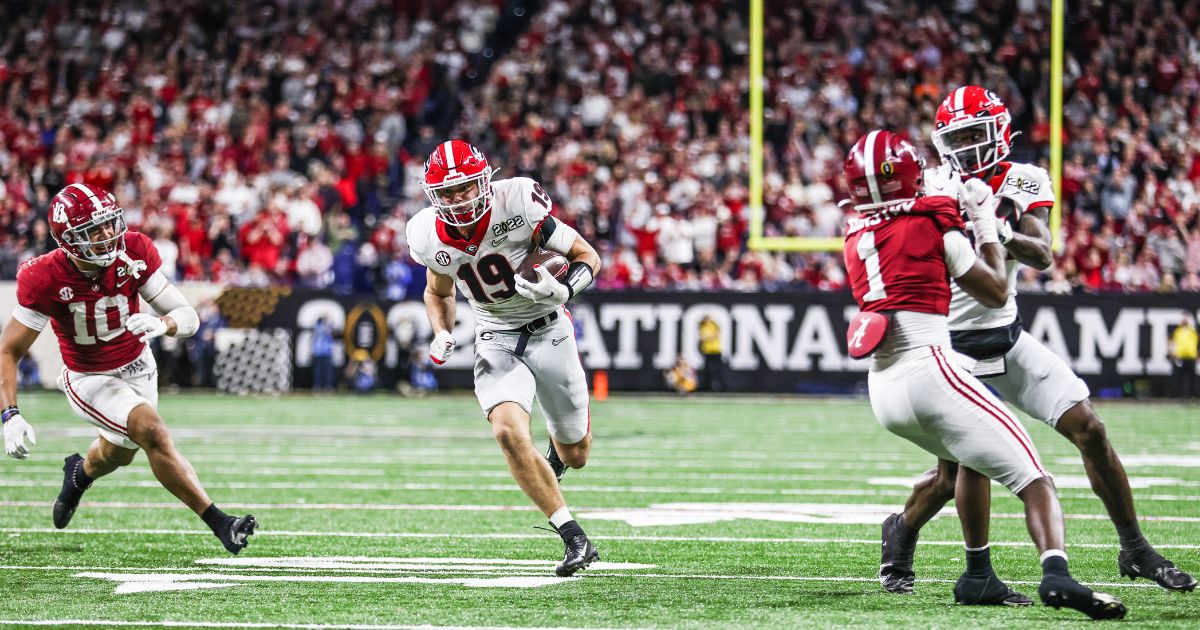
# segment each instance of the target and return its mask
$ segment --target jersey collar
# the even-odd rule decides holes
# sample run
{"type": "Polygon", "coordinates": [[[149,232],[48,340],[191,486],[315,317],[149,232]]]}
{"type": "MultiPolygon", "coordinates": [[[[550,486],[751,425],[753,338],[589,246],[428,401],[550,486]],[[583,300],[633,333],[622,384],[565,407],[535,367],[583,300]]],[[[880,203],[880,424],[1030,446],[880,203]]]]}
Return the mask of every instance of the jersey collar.
{"type": "Polygon", "coordinates": [[[478,253],[480,244],[485,237],[490,226],[490,216],[491,208],[489,208],[478,221],[475,229],[470,239],[460,239],[449,234],[446,224],[439,218],[435,219],[436,234],[443,243],[473,256],[478,253]]]}
{"type": "Polygon", "coordinates": [[[1005,182],[1006,176],[1008,171],[1012,165],[1010,162],[1000,162],[997,166],[997,170],[995,174],[989,178],[988,183],[992,189],[993,193],[998,192],[1005,182]]]}

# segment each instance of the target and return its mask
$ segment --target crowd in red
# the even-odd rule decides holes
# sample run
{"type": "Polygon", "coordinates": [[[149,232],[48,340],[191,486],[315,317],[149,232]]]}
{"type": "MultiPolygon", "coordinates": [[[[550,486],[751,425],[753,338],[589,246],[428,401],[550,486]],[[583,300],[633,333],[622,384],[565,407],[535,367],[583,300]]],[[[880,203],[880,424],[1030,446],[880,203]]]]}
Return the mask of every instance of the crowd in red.
{"type": "MultiPolygon", "coordinates": [[[[180,278],[254,285],[285,283],[402,298],[422,288],[423,272],[405,254],[405,220],[425,204],[417,182],[425,155],[447,136],[464,137],[483,149],[504,176],[537,177],[552,195],[558,215],[599,246],[605,262],[600,288],[739,289],[840,289],[845,281],[840,255],[747,252],[748,29],[744,3],[731,1],[563,0],[461,4],[447,10],[405,0],[362,0],[352,3],[253,3],[224,8],[191,3],[6,3],[0,11],[0,276],[11,279],[19,261],[53,247],[42,218],[47,201],[63,184],[85,180],[115,192],[132,227],[153,235],[165,260],[180,278]]],[[[1049,19],[1042,2],[961,0],[936,7],[913,0],[858,2],[816,0],[803,3],[768,1],[766,24],[766,224],[768,234],[836,236],[844,219],[838,175],[845,148],[868,129],[886,127],[911,137],[936,162],[928,140],[936,104],[954,86],[974,82],[998,92],[1014,114],[1017,160],[1045,163],[1048,153],[1049,19]]],[[[1050,274],[1023,273],[1023,291],[1200,291],[1199,126],[1195,125],[1200,84],[1200,9],[1191,2],[1072,4],[1066,68],[1064,202],[1066,247],[1050,274]]]]}

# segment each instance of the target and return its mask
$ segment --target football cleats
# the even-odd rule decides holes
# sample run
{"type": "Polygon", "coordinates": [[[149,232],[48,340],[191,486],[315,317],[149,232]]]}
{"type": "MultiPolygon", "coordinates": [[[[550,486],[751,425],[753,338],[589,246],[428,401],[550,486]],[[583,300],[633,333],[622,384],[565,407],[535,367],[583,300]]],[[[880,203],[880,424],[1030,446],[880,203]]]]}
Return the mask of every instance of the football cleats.
{"type": "Polygon", "coordinates": [[[117,260],[124,251],[124,237],[127,230],[122,210],[111,193],[94,185],[77,183],[64,188],[51,200],[48,219],[49,229],[58,246],[74,258],[106,268],[117,260]]]}
{"type": "Polygon", "coordinates": [[[910,142],[889,131],[876,129],[857,141],[844,162],[843,176],[855,210],[861,212],[898,204],[916,198],[922,189],[924,161],[910,142]]]}
{"type": "Polygon", "coordinates": [[[1118,565],[1121,576],[1128,577],[1132,581],[1139,577],[1151,580],[1168,590],[1190,592],[1196,588],[1197,580],[1192,576],[1178,569],[1173,563],[1147,545],[1145,547],[1131,550],[1123,549],[1119,552],[1118,565]]]}
{"type": "Polygon", "coordinates": [[[1003,101],[993,92],[978,86],[965,86],[955,90],[942,102],[937,111],[932,141],[942,160],[948,162],[960,173],[972,175],[986,171],[1005,159],[1011,151],[1012,142],[1011,117],[1003,101]]]}
{"type": "Polygon", "coordinates": [[[448,225],[465,226],[473,224],[483,217],[490,207],[493,194],[491,183],[493,171],[486,158],[477,148],[461,140],[450,140],[439,145],[431,154],[425,164],[425,174],[422,187],[441,220],[448,225]]]}

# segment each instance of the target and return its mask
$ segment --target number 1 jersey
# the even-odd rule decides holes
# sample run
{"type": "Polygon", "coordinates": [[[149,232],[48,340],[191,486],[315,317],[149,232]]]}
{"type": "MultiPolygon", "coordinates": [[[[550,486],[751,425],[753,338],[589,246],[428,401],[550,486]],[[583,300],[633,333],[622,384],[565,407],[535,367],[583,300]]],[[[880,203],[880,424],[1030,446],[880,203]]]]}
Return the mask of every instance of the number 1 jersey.
{"type": "Polygon", "coordinates": [[[493,192],[490,208],[473,227],[474,231],[470,240],[453,237],[432,206],[421,210],[408,223],[406,233],[411,255],[419,263],[438,273],[452,277],[472,308],[480,325],[500,329],[515,329],[552,311],[555,307],[533,303],[515,292],[515,271],[524,259],[535,247],[543,221],[550,213],[552,205],[549,197],[538,183],[529,178],[518,177],[490,182],[493,192]]]}
{"type": "Polygon", "coordinates": [[[134,262],[139,277],[133,276],[127,263],[119,259],[92,277],[86,275],[72,264],[64,250],[58,249],[23,263],[17,274],[18,311],[25,309],[33,313],[14,314],[25,326],[35,322],[26,320],[37,319],[43,324],[48,317],[58,338],[64,364],[75,372],[101,372],[117,369],[135,360],[145,348],[145,344],[126,330],[125,323],[129,316],[140,311],[139,291],[161,267],[161,259],[151,239],[143,234],[131,231],[124,235],[126,256],[134,262]]]}

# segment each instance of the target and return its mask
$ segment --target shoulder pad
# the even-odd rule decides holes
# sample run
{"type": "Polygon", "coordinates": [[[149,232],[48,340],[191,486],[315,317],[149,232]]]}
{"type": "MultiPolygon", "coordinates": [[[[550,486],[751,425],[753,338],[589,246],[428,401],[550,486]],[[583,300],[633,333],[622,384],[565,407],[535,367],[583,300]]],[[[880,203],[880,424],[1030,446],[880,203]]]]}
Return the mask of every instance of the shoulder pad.
{"type": "Polygon", "coordinates": [[[935,221],[942,233],[953,230],[964,230],[965,226],[957,198],[945,196],[927,196],[916,199],[910,214],[928,216],[935,221]]]}

